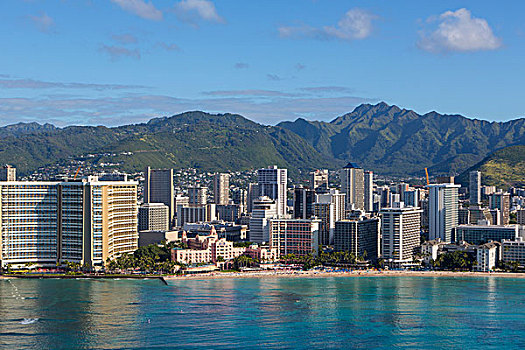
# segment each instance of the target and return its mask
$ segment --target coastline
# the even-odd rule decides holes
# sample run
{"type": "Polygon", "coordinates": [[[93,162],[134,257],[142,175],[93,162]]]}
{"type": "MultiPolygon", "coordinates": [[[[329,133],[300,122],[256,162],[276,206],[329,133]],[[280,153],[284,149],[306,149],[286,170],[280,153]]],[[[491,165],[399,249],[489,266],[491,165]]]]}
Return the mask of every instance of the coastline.
{"type": "Polygon", "coordinates": [[[295,271],[277,272],[273,271],[269,272],[265,271],[261,272],[219,272],[207,274],[172,276],[165,276],[165,281],[189,280],[212,279],[227,279],[258,278],[300,278],[304,277],[311,278],[336,277],[351,277],[355,278],[364,277],[480,277],[525,278],[525,273],[495,272],[488,273],[484,272],[454,271],[397,271],[357,270],[349,272],[330,272],[308,271],[295,271]]]}

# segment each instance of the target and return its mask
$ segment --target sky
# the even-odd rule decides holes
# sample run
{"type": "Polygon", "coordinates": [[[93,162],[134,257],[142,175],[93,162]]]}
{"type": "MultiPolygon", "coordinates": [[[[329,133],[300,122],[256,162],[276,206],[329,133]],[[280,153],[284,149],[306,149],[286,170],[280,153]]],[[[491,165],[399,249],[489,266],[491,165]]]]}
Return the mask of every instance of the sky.
{"type": "Polygon", "coordinates": [[[359,104],[383,101],[424,114],[431,111],[493,121],[505,121],[525,116],[524,80],[525,76],[525,1],[471,1],[311,0],[1,0],[0,5],[0,125],[27,122],[51,123],[57,125],[118,125],[144,122],[155,117],[169,116],[186,111],[199,110],[215,113],[237,113],[263,124],[276,124],[281,121],[300,118],[328,121],[351,111],[359,104]]]}

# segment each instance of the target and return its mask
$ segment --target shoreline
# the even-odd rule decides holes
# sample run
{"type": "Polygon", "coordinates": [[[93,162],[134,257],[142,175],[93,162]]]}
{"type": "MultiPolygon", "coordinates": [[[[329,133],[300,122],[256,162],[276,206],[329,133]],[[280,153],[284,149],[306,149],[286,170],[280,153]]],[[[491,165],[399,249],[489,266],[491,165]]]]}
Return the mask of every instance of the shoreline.
{"type": "Polygon", "coordinates": [[[269,272],[265,271],[259,272],[219,272],[207,274],[202,274],[175,276],[165,276],[165,281],[189,280],[212,279],[231,279],[254,278],[303,278],[346,277],[352,277],[356,278],[363,277],[486,277],[509,278],[525,278],[525,273],[497,272],[486,273],[488,272],[454,271],[392,271],[362,270],[357,270],[349,272],[333,272],[299,271],[279,271],[277,272],[273,271],[269,272]]]}
{"type": "Polygon", "coordinates": [[[316,278],[339,277],[350,277],[354,278],[365,277],[482,277],[511,278],[525,278],[525,273],[521,272],[517,273],[507,272],[492,272],[454,271],[389,271],[367,270],[356,270],[347,272],[333,271],[329,272],[315,271],[263,271],[241,272],[215,272],[204,274],[172,275],[166,275],[162,276],[154,275],[139,276],[135,275],[47,275],[43,274],[9,275],[0,275],[0,280],[5,279],[112,279],[116,280],[123,279],[135,279],[139,280],[150,279],[157,279],[166,284],[170,281],[197,280],[222,279],[265,278],[316,278]]]}

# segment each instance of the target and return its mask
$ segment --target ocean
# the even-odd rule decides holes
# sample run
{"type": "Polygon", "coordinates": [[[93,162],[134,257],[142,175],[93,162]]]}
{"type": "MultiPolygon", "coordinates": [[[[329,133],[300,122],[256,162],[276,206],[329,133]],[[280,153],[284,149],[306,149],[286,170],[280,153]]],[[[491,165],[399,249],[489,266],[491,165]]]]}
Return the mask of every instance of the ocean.
{"type": "Polygon", "coordinates": [[[183,280],[170,281],[168,287],[157,280],[94,280],[22,279],[0,280],[0,347],[11,349],[85,349],[200,348],[231,349],[262,348],[295,349],[348,348],[368,349],[505,348],[525,348],[525,279],[489,277],[383,277],[259,278],[183,280]]]}

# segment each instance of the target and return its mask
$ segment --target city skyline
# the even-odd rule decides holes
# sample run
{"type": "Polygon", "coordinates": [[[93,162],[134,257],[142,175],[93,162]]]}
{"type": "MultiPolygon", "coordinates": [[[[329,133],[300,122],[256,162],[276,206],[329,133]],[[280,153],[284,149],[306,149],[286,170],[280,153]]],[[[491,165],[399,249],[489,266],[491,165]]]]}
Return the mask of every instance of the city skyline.
{"type": "Polygon", "coordinates": [[[271,124],[300,117],[315,120],[330,120],[352,110],[357,104],[384,101],[424,113],[433,111],[495,121],[514,119],[523,115],[523,107],[518,104],[524,28],[517,14],[524,4],[514,4],[514,12],[487,1],[472,3],[449,1],[432,4],[406,3],[407,7],[385,1],[355,2],[293,1],[266,3],[196,0],[170,1],[119,0],[70,2],[58,1],[9,1],[1,4],[2,47],[0,89],[3,95],[0,116],[0,125],[23,121],[49,122],[61,126],[74,124],[114,126],[192,110],[239,113],[257,122],[271,124]]]}

